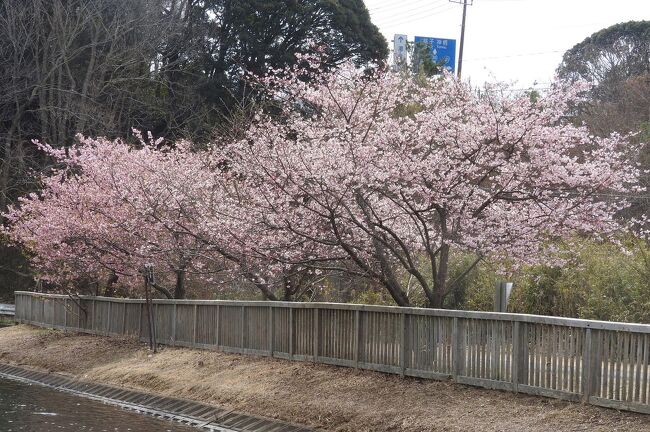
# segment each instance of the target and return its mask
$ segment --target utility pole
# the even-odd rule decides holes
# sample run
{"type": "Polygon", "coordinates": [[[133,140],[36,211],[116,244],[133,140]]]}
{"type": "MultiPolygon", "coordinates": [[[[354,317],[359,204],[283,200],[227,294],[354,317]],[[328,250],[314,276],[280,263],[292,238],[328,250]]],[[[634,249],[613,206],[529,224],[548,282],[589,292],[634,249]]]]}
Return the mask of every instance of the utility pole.
{"type": "Polygon", "coordinates": [[[458,3],[463,5],[461,32],[458,63],[457,76],[460,80],[461,77],[463,57],[464,43],[465,29],[467,5],[473,5],[473,0],[448,0],[453,3],[458,3]]]}

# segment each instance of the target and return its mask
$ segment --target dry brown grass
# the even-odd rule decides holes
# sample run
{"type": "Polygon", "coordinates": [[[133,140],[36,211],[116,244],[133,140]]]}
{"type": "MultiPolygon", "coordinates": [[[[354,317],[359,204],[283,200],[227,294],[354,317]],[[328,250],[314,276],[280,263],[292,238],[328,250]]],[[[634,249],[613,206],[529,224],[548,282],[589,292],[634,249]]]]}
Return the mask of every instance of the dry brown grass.
{"type": "Polygon", "coordinates": [[[83,377],[90,380],[211,403],[250,413],[301,423],[333,431],[645,431],[650,431],[650,416],[511,393],[474,388],[451,383],[398,377],[393,375],[315,364],[180,348],[166,348],[152,357],[143,344],[134,341],[83,335],[65,335],[60,332],[18,326],[0,329],[0,361],[33,366],[83,377]]]}

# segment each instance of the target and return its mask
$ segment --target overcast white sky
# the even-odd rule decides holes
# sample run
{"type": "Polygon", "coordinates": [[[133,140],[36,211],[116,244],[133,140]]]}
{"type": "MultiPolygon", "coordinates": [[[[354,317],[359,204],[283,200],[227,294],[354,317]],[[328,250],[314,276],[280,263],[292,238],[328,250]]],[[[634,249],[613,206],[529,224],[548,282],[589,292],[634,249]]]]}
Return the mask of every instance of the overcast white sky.
{"type": "MultiPolygon", "coordinates": [[[[466,25],[463,77],[478,86],[487,80],[517,81],[517,87],[528,87],[537,82],[537,87],[545,87],[552,78],[564,52],[596,31],[616,23],[634,20],[650,20],[650,0],[474,0],[473,5],[468,7],[466,25]]],[[[452,39],[457,39],[457,48],[460,41],[460,26],[462,14],[462,5],[445,0],[364,0],[372,19],[389,42],[391,48],[394,33],[407,34],[410,42],[415,35],[452,39]]]]}

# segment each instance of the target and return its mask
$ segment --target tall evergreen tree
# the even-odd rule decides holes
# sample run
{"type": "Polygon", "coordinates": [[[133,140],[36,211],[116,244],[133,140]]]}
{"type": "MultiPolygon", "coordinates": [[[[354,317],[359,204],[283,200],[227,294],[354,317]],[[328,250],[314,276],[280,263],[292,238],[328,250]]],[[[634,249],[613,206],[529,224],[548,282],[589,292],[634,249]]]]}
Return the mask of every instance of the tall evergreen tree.
{"type": "MultiPolygon", "coordinates": [[[[576,120],[587,125],[594,134],[605,136],[613,132],[626,133],[637,133],[632,142],[646,143],[640,155],[639,162],[646,172],[641,179],[641,183],[650,191],[650,143],[650,21],[630,21],[605,28],[593,34],[567,51],[557,71],[560,77],[571,80],[584,80],[592,84],[592,99],[578,106],[576,120]]],[[[647,192],[630,197],[636,204],[626,212],[626,216],[637,216],[650,213],[650,199],[647,192]]]]}

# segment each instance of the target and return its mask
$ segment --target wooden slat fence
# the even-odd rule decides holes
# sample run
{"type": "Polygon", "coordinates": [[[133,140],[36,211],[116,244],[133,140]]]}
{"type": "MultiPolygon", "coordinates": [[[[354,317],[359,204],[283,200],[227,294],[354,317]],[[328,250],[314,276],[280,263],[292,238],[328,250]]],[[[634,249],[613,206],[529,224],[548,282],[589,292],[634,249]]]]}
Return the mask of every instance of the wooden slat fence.
{"type": "MultiPolygon", "coordinates": [[[[157,341],[162,344],[212,349],[353,367],[424,378],[447,379],[466,384],[583,402],[625,410],[650,413],[650,325],[586,320],[519,314],[343,304],[238,301],[154,300],[157,341]]],[[[148,324],[145,300],[96,297],[81,297],[78,301],[62,295],[15,292],[16,321],[50,328],[104,335],[126,335],[148,340],[148,324]]]]}

